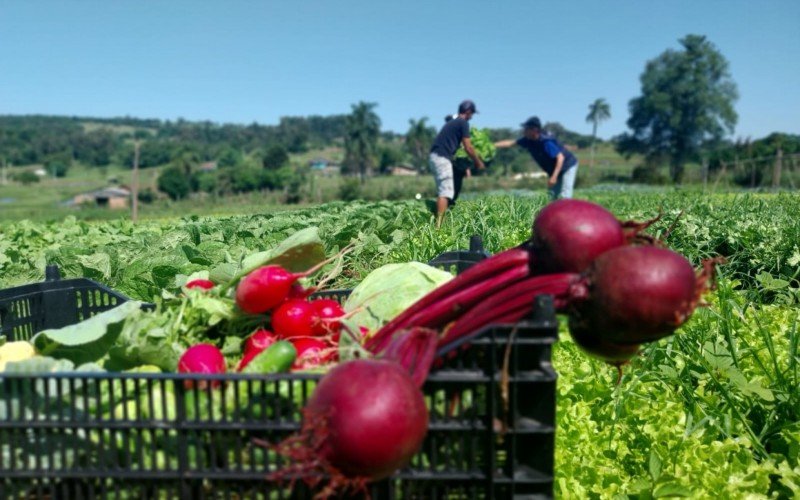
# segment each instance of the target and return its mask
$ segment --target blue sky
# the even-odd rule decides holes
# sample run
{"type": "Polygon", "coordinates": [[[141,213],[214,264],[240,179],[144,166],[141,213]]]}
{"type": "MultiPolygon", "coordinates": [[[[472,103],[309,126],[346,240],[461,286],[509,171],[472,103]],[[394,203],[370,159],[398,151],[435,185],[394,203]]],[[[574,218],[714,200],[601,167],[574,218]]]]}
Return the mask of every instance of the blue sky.
{"type": "Polygon", "coordinates": [[[774,131],[800,134],[800,0],[606,1],[413,1],[210,1],[51,1],[3,0],[0,7],[0,114],[37,114],[201,120],[217,122],[276,124],[281,116],[344,114],[358,101],[377,102],[384,129],[405,133],[409,119],[428,116],[437,127],[464,97],[476,100],[480,114],[473,120],[476,126],[515,127],[531,114],[580,132],[592,132],[585,120],[590,102],[604,97],[611,106],[612,118],[600,126],[598,136],[605,138],[627,131],[628,101],[641,94],[639,78],[647,62],[668,49],[679,49],[678,40],[688,34],[706,35],[730,63],[730,71],[741,96],[735,107],[740,117],[733,137],[762,137],[774,131]]]}

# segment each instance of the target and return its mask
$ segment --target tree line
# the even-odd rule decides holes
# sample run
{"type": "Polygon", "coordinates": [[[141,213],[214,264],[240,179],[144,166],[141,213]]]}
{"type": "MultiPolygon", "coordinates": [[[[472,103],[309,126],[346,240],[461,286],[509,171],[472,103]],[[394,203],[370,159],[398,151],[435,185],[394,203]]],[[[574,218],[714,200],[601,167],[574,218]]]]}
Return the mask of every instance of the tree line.
{"type": "MultiPolygon", "coordinates": [[[[405,135],[382,131],[376,103],[361,102],[352,105],[351,113],[331,116],[282,117],[277,125],[242,125],[132,118],[128,117],[103,119],[49,116],[0,116],[0,162],[13,165],[42,164],[54,175],[64,175],[73,161],[96,167],[112,164],[132,165],[135,142],[139,144],[139,167],[170,165],[173,177],[185,176],[188,189],[233,192],[260,188],[277,189],[297,180],[291,174],[303,174],[289,165],[289,154],[336,145],[345,150],[340,172],[362,178],[387,172],[389,167],[405,163],[422,172],[427,171],[427,151],[443,121],[412,117],[405,135]],[[222,169],[219,173],[198,172],[193,167],[212,160],[222,169]]],[[[686,164],[706,162],[712,172],[733,157],[756,154],[775,154],[778,149],[791,154],[797,150],[798,136],[776,133],[759,140],[731,140],[738,117],[734,106],[739,94],[725,58],[705,36],[689,35],[679,40],[680,49],[669,49],[646,63],[640,79],[641,95],[629,100],[628,131],[610,140],[618,152],[627,157],[638,155],[644,160],[638,171],[645,180],[662,167],[667,167],[673,183],[681,183],[686,164]]],[[[598,125],[611,116],[611,108],[601,97],[590,104],[586,121],[592,124],[591,136],[570,131],[557,122],[545,122],[545,129],[563,143],[590,149],[589,165],[593,163],[598,125]]],[[[528,154],[516,148],[499,152],[496,160],[504,172],[529,169],[528,154]]],[[[515,138],[520,131],[510,129],[487,129],[492,140],[515,138]]]]}

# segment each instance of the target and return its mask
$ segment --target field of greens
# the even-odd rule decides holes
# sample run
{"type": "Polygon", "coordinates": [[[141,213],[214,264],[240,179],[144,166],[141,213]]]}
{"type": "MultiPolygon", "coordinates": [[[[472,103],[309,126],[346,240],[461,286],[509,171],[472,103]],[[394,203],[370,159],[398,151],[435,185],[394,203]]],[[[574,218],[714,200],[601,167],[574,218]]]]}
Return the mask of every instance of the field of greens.
{"type": "MultiPolygon", "coordinates": [[[[719,269],[719,288],[707,296],[708,301],[675,336],[647,346],[616,385],[616,370],[583,354],[571,340],[564,324],[552,358],[559,375],[555,469],[557,497],[666,497],[797,497],[800,493],[800,331],[800,288],[800,195],[703,195],[695,192],[590,194],[589,198],[607,207],[621,219],[645,220],[663,214],[649,231],[696,264],[706,257],[724,256],[728,262],[719,269]]],[[[240,261],[244,256],[270,248],[300,229],[317,226],[328,255],[355,243],[333,287],[352,287],[371,271],[386,263],[428,260],[442,252],[467,246],[470,235],[482,235],[487,251],[494,253],[527,240],[533,218],[546,202],[541,196],[486,195],[459,202],[438,231],[425,202],[338,202],[295,211],[222,217],[189,217],[138,223],[122,220],[93,223],[69,218],[52,222],[0,222],[0,288],[42,280],[46,263],[58,263],[63,277],[90,277],[135,299],[151,301],[165,289],[175,289],[176,278],[240,261]]]]}

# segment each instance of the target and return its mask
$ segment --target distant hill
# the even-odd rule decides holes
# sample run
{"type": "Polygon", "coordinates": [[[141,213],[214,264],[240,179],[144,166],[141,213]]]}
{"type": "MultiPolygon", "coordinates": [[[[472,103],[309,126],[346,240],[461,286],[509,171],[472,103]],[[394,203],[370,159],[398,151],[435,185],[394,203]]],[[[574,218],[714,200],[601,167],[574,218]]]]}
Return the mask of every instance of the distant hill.
{"type": "Polygon", "coordinates": [[[201,161],[214,160],[232,150],[242,154],[249,154],[259,149],[281,144],[288,152],[297,153],[330,145],[344,134],[345,115],[297,117],[282,117],[278,125],[262,125],[254,123],[248,125],[218,124],[209,121],[191,122],[180,119],[175,121],[126,117],[112,118],[77,117],[37,115],[0,115],[0,158],[13,165],[46,164],[54,162],[78,161],[91,166],[103,166],[113,163],[128,164],[132,154],[132,143],[135,138],[143,139],[143,167],[165,163],[177,156],[189,154],[201,161]]]}

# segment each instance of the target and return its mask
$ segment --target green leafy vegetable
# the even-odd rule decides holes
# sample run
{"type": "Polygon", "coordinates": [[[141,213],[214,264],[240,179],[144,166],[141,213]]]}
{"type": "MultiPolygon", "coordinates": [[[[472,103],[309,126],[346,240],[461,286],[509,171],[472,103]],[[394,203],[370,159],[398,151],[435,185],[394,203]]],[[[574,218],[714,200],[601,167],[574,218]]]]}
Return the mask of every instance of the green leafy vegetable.
{"type": "Polygon", "coordinates": [[[58,329],[44,330],[33,337],[31,341],[38,353],[60,359],[67,359],[77,364],[95,361],[103,357],[114,343],[122,330],[125,319],[140,309],[141,303],[136,301],[128,301],[114,308],[96,315],[84,321],[58,329]]]}
{"type": "Polygon", "coordinates": [[[245,258],[239,267],[224,264],[213,269],[210,274],[210,279],[218,283],[226,283],[230,286],[255,269],[265,265],[272,264],[279,265],[292,272],[299,272],[304,271],[325,260],[325,252],[323,243],[319,236],[318,228],[310,227],[296,232],[284,240],[275,247],[269,250],[252,254],[245,258]]]}
{"type": "Polygon", "coordinates": [[[358,285],[354,288],[344,305],[345,311],[355,313],[350,317],[351,322],[373,330],[383,325],[430,291],[453,277],[450,273],[419,262],[408,262],[410,263],[387,264],[373,271],[358,285]]]}
{"type": "MultiPolygon", "coordinates": [[[[485,164],[493,160],[496,154],[496,149],[493,142],[490,137],[487,129],[480,129],[472,127],[470,131],[470,137],[472,145],[476,153],[485,164]]],[[[456,161],[461,160],[467,160],[471,162],[471,160],[463,146],[461,146],[455,153],[454,158],[456,161]]]]}

